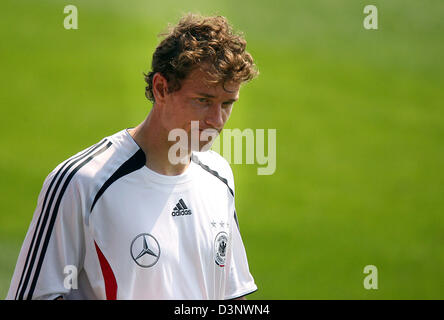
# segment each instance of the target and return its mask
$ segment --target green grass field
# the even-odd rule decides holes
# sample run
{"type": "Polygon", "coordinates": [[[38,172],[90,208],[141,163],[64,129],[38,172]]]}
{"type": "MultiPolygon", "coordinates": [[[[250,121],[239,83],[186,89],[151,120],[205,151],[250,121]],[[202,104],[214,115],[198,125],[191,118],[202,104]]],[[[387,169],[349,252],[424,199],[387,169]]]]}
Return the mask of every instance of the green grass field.
{"type": "Polygon", "coordinates": [[[5,297],[20,248],[33,213],[44,178],[60,162],[103,137],[143,121],[151,106],[144,96],[143,72],[149,69],[152,53],[158,42],[157,34],[187,11],[226,15],[236,29],[244,32],[261,73],[260,77],[242,88],[240,101],[235,106],[226,128],[277,129],[277,170],[272,176],[257,176],[257,165],[232,165],[236,181],[237,211],[252,273],[260,290],[249,297],[255,299],[444,299],[444,171],[444,61],[444,2],[436,0],[414,1],[359,1],[353,0],[323,1],[216,1],[30,1],[4,0],[1,7],[1,57],[0,240],[0,297],[5,297]],[[63,7],[68,4],[75,4],[79,11],[79,30],[65,30],[63,7]],[[378,7],[379,30],[365,30],[363,7],[372,3],[378,7]],[[363,289],[364,265],[378,266],[378,290],[363,289]]]}

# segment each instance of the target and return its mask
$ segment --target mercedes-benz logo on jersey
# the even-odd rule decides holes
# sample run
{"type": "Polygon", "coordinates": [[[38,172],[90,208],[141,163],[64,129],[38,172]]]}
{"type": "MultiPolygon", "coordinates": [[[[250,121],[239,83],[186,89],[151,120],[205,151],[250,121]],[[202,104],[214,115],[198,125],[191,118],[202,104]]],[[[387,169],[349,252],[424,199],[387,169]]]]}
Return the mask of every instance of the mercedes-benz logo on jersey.
{"type": "Polygon", "coordinates": [[[228,237],[226,232],[219,232],[216,237],[215,240],[215,261],[218,266],[223,267],[225,266],[226,258],[226,254],[228,241],[228,237]]]}
{"type": "Polygon", "coordinates": [[[136,264],[141,267],[146,268],[151,267],[156,264],[159,259],[161,253],[159,243],[155,237],[148,233],[142,233],[135,237],[131,243],[130,252],[132,257],[136,264]]]}

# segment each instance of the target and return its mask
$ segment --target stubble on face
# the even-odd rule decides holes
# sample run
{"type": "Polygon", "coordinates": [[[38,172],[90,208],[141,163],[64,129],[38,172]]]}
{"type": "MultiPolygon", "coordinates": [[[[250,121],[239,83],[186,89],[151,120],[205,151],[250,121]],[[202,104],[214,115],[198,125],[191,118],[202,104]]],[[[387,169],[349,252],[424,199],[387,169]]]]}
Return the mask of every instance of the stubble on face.
{"type": "Polygon", "coordinates": [[[240,84],[228,81],[223,84],[219,83],[214,83],[214,79],[205,68],[200,67],[193,70],[182,82],[179,90],[168,94],[165,112],[165,126],[170,130],[178,128],[185,130],[191,140],[192,130],[191,121],[198,121],[198,132],[193,132],[199,136],[199,150],[206,145],[208,150],[208,132],[211,136],[210,141],[213,142],[223,128],[231,113],[233,103],[238,100],[239,94],[240,84]],[[207,134],[202,137],[202,132],[205,130],[207,134]]]}

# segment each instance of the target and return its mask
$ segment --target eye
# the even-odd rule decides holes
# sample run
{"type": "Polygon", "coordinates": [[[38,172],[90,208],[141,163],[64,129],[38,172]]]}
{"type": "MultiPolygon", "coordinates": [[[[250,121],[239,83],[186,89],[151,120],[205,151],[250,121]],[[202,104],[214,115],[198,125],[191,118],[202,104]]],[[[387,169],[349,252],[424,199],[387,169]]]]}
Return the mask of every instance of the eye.
{"type": "Polygon", "coordinates": [[[223,108],[227,108],[231,107],[234,103],[235,102],[226,102],[224,103],[223,104],[223,108]]]}
{"type": "Polygon", "coordinates": [[[197,98],[197,101],[201,103],[205,103],[205,104],[209,103],[209,99],[207,98],[197,98]]]}

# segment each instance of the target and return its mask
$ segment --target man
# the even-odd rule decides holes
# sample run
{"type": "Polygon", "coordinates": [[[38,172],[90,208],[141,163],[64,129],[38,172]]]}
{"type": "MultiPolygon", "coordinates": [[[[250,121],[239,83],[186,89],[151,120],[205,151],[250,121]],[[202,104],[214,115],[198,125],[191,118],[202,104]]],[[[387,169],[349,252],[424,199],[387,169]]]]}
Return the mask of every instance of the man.
{"type": "Polygon", "coordinates": [[[241,84],[254,78],[257,74],[252,58],[245,50],[246,42],[241,36],[234,33],[224,17],[203,17],[189,14],[183,17],[177,25],[169,31],[154,52],[151,71],[144,77],[147,83],[146,95],[153,103],[153,108],[145,120],[135,128],[125,129],[104,139],[60,164],[49,174],[44,183],[32,221],[22,247],[8,295],[8,299],[229,299],[242,297],[258,289],[249,271],[246,254],[241,238],[235,210],[233,176],[229,165],[219,154],[208,150],[208,132],[219,133],[230,115],[233,104],[238,98],[241,84]],[[176,144],[169,135],[175,130],[186,132],[188,139],[177,152],[170,152],[176,144]],[[200,138],[197,144],[192,141],[191,136],[200,138]]]}

